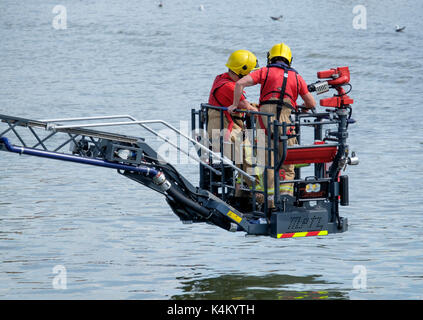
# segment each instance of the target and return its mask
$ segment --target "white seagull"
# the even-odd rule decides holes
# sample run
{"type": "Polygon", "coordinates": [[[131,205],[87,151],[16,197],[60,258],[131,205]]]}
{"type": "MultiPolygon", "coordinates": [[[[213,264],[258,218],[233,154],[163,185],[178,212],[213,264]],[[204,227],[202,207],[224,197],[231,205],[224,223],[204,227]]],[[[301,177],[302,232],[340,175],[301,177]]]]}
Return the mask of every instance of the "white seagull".
{"type": "Polygon", "coordinates": [[[395,31],[398,32],[402,32],[406,27],[405,26],[401,27],[398,25],[395,26],[395,31]]]}

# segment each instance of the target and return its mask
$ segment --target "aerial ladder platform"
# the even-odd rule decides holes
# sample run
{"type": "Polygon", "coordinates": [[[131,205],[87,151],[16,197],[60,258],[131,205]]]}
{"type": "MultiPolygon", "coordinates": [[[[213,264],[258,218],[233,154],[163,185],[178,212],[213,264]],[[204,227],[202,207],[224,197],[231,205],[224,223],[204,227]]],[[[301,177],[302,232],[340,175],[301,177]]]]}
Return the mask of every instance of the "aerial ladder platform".
{"type": "MultiPolygon", "coordinates": [[[[318,72],[319,81],[309,86],[309,90],[319,94],[334,89],[338,92],[333,97],[320,100],[320,105],[328,108],[324,112],[294,113],[292,124],[272,120],[274,115],[261,112],[248,112],[240,110],[251,125],[249,130],[251,141],[248,147],[256,159],[259,152],[265,152],[273,158],[273,164],[269,159],[263,163],[254,162],[251,173],[242,169],[224,155],[223,148],[215,152],[201,133],[206,129],[208,110],[213,109],[220,111],[222,127],[225,108],[203,104],[197,109],[191,111],[191,135],[182,132],[164,120],[139,120],[129,115],[117,115],[36,120],[0,114],[0,151],[114,169],[119,174],[163,195],[175,215],[184,223],[208,223],[229,231],[240,231],[250,235],[260,235],[281,238],[320,236],[348,231],[348,219],[340,216],[339,207],[349,205],[348,186],[348,176],[341,174],[347,165],[358,165],[358,159],[354,152],[350,153],[347,143],[349,124],[355,123],[351,117],[353,100],[348,97],[343,88],[349,84],[349,71],[347,67],[318,72]],[[148,143],[143,137],[113,133],[105,129],[113,127],[122,129],[128,126],[136,126],[161,140],[198,163],[199,183],[197,187],[181,175],[174,165],[164,160],[148,143]],[[269,195],[265,181],[264,189],[257,186],[257,176],[253,173],[260,169],[265,180],[272,171],[276,187],[282,183],[293,183],[294,195],[283,195],[276,192],[274,196],[275,208],[268,208],[268,201],[258,201],[259,197],[267,199],[269,195]],[[288,146],[289,127],[295,127],[295,135],[300,143],[302,130],[306,127],[312,128],[314,137],[313,144],[288,146]],[[180,139],[184,139],[196,149],[194,153],[185,150],[159,131],[152,129],[153,125],[162,127],[175,133],[180,139]],[[263,117],[271,129],[264,138],[269,142],[265,148],[257,143],[260,133],[255,125],[257,116],[263,117]],[[281,167],[285,164],[297,165],[295,180],[281,180],[281,167]],[[250,182],[242,189],[249,195],[242,199],[235,197],[236,179],[250,182]],[[302,177],[301,170],[307,165],[314,166],[313,176],[302,177]],[[277,133],[278,139],[271,139],[271,133],[277,133]],[[329,126],[337,128],[323,130],[329,126]]],[[[224,144],[223,133],[220,138],[220,147],[224,144]]]]}

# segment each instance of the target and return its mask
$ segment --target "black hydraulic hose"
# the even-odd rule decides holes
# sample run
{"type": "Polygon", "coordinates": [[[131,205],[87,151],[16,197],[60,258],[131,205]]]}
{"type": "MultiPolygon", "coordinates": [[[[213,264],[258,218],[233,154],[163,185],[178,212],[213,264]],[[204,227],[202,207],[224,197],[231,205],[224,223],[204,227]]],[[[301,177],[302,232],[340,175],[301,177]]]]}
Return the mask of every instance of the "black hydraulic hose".
{"type": "Polygon", "coordinates": [[[216,225],[226,230],[231,230],[231,223],[220,218],[219,218],[208,209],[205,208],[200,205],[187,197],[182,193],[174,186],[172,185],[167,191],[168,194],[174,198],[177,202],[185,205],[196,212],[200,214],[202,217],[216,225]]]}

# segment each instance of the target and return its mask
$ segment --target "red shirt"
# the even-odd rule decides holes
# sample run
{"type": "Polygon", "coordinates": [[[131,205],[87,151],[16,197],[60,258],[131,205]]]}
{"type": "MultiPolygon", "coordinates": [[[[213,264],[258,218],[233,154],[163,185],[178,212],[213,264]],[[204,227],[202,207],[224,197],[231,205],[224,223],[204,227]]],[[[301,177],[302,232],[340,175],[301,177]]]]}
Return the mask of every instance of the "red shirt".
{"type": "MultiPolygon", "coordinates": [[[[229,107],[233,102],[235,83],[231,78],[227,72],[223,74],[219,75],[215,78],[212,88],[210,92],[208,104],[215,106],[229,107]]],[[[241,95],[241,101],[245,99],[245,97],[241,95]]]]}
{"type": "MultiPolygon", "coordinates": [[[[284,70],[280,68],[276,67],[264,67],[251,73],[250,74],[255,84],[261,83],[260,102],[269,100],[271,98],[279,98],[282,85],[283,81],[284,70]]],[[[306,83],[302,77],[294,71],[289,70],[285,93],[285,98],[289,98],[291,101],[293,106],[296,107],[296,101],[299,95],[303,96],[309,92],[306,83]]]]}

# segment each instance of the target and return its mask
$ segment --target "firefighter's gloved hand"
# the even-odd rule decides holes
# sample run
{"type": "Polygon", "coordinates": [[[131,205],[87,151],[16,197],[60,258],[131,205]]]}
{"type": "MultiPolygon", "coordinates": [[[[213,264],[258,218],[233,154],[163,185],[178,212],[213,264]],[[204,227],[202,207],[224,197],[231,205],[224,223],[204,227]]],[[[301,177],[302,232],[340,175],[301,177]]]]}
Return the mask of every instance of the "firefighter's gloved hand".
{"type": "Polygon", "coordinates": [[[235,110],[239,107],[237,106],[232,105],[228,107],[227,111],[231,113],[235,112],[233,111],[235,110]]]}
{"type": "Polygon", "coordinates": [[[250,106],[248,107],[247,112],[248,113],[252,111],[257,112],[259,111],[258,107],[259,105],[255,103],[249,103],[250,106]]]}

